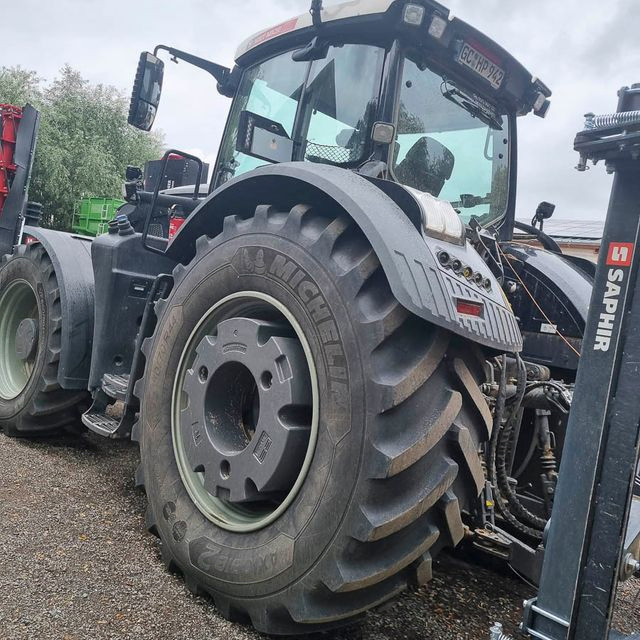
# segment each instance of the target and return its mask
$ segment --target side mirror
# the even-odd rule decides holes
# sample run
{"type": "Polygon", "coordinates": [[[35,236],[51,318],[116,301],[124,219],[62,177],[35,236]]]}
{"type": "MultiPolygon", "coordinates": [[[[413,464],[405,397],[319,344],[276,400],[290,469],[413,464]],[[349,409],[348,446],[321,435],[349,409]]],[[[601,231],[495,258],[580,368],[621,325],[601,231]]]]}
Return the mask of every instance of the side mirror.
{"type": "Polygon", "coordinates": [[[293,144],[282,124],[248,111],[242,111],[239,120],[236,150],[250,156],[271,162],[279,163],[291,161],[293,156],[293,144]]]}
{"type": "Polygon", "coordinates": [[[150,131],[154,122],[160,100],[164,71],[164,62],[149,52],[143,52],[140,57],[132,93],[128,121],[133,126],[144,131],[150,131]]]}

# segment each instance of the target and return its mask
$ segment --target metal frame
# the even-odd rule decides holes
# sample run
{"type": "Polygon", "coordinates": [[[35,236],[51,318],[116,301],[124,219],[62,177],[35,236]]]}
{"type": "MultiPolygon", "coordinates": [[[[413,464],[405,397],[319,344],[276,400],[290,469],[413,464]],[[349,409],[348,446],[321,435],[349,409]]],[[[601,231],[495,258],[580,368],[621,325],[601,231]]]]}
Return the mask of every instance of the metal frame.
{"type": "Polygon", "coordinates": [[[166,252],[166,246],[155,247],[148,242],[149,233],[152,217],[158,203],[162,181],[167,169],[168,162],[172,155],[179,155],[197,163],[198,170],[194,192],[192,199],[195,205],[200,200],[199,196],[203,173],[204,164],[202,160],[196,156],[176,149],[168,149],[163,157],[161,167],[153,194],[152,199],[147,211],[142,233],[142,245],[147,250],[163,256],[166,252]]]}
{"type": "MultiPolygon", "coordinates": [[[[624,573],[623,554],[627,543],[625,538],[632,501],[633,478],[637,462],[640,431],[640,396],[637,392],[640,345],[640,283],[638,279],[640,226],[640,159],[640,114],[636,124],[629,116],[602,118],[602,125],[589,128],[577,136],[575,147],[582,155],[579,168],[586,168],[586,160],[606,160],[608,169],[615,176],[582,351],[554,506],[555,517],[551,518],[538,597],[525,605],[524,628],[531,637],[543,640],[602,640],[610,637],[611,618],[619,576],[624,573]],[[617,121],[627,121],[621,126],[616,126],[617,121]]],[[[640,109],[640,85],[619,91],[618,113],[640,109]]],[[[625,556],[624,563],[633,563],[633,558],[625,556]]]]}

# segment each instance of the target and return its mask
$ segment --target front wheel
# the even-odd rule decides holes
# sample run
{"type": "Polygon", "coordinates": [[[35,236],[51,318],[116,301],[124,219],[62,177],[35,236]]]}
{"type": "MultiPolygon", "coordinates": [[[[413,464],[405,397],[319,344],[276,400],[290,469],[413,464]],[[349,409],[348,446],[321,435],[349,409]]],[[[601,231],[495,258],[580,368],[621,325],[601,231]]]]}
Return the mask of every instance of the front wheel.
{"type": "Polygon", "coordinates": [[[149,500],[148,524],[160,536],[166,563],[182,571],[192,589],[210,594],[225,617],[251,622],[260,631],[277,634],[306,633],[343,624],[408,587],[430,579],[432,555],[444,546],[455,546],[463,536],[462,514],[478,496],[483,481],[478,449],[488,435],[487,409],[478,402],[482,367],[474,349],[456,344],[451,335],[412,315],[396,302],[376,255],[357,226],[344,214],[331,215],[300,205],[286,213],[264,205],[249,220],[227,217],[222,235],[198,241],[196,257],[188,267],[178,267],[171,296],[159,305],[156,335],[148,342],[141,417],[136,433],[141,442],[142,478],[149,500]]]}

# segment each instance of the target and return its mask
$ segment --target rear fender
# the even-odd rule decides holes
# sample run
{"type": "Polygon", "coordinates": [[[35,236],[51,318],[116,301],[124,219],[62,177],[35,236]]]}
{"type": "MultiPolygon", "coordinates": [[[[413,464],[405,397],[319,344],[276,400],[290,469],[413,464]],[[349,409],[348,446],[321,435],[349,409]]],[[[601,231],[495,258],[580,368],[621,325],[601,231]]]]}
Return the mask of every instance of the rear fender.
{"type": "Polygon", "coordinates": [[[518,325],[500,286],[478,254],[469,243],[462,246],[423,236],[416,226],[415,211],[404,212],[399,198],[393,199],[374,184],[356,173],[335,167],[310,163],[296,162],[265,166],[230,181],[214,192],[192,213],[168,247],[169,257],[187,264],[195,254],[195,242],[201,235],[216,236],[222,231],[224,217],[231,215],[250,217],[259,204],[272,204],[286,210],[300,203],[308,204],[325,211],[341,210],[351,217],[364,233],[378,256],[393,292],[400,304],[419,317],[482,345],[501,351],[518,352],[523,345],[518,325]],[[439,264],[437,254],[443,250],[491,280],[491,290],[478,286],[439,264]],[[458,313],[456,303],[459,298],[484,303],[483,312],[480,318],[458,313]]]}
{"type": "Polygon", "coordinates": [[[91,259],[91,245],[93,239],[52,230],[27,226],[24,230],[24,234],[40,242],[52,261],[60,290],[60,300],[62,308],[61,347],[58,378],[58,382],[63,389],[74,390],[87,390],[91,359],[94,319],[94,277],[91,259]]]}

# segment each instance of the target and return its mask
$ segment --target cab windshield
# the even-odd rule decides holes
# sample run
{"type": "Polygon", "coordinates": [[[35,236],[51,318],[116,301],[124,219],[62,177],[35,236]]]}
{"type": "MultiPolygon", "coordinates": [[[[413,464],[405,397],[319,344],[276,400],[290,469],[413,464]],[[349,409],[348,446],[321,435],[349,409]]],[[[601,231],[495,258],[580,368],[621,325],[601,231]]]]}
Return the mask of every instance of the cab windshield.
{"type": "Polygon", "coordinates": [[[419,67],[413,60],[405,59],[399,106],[396,148],[393,157],[393,172],[398,182],[449,201],[467,223],[475,215],[483,225],[496,221],[505,214],[508,200],[509,174],[509,125],[507,116],[488,118],[481,109],[473,115],[474,107],[462,98],[455,88],[429,69],[419,67]]]}

